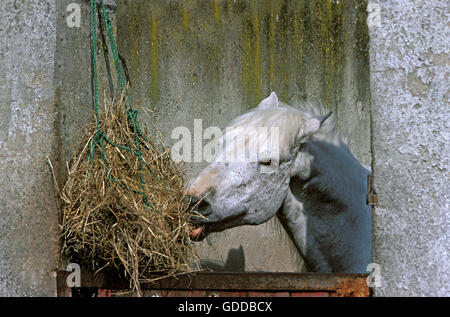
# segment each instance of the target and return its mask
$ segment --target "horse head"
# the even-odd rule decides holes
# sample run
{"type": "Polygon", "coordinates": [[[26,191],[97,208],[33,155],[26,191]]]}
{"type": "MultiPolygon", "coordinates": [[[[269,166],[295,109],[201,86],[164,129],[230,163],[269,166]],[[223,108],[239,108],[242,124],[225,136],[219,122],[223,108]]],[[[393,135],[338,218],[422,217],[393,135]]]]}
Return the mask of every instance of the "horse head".
{"type": "Polygon", "coordinates": [[[191,217],[192,229],[190,234],[191,240],[200,241],[210,233],[242,225],[256,225],[266,222],[275,215],[280,208],[287,194],[294,164],[302,145],[315,133],[319,130],[322,124],[329,115],[318,117],[302,112],[279,101],[276,94],[272,92],[270,96],[260,102],[257,108],[234,119],[227,128],[219,143],[219,150],[215,160],[200,172],[198,176],[192,179],[189,183],[187,191],[191,198],[191,202],[198,214],[191,217]]]}

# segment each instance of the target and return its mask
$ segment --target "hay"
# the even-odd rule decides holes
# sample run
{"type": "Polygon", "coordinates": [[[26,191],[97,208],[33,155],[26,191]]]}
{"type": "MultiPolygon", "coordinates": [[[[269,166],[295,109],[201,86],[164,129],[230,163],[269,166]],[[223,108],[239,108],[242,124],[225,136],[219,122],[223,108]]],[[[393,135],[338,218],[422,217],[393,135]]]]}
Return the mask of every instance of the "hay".
{"type": "MultiPolygon", "coordinates": [[[[140,283],[153,280],[158,276],[167,276],[190,271],[190,264],[196,256],[188,235],[188,226],[189,210],[183,193],[184,185],[182,169],[170,159],[170,151],[163,146],[160,137],[157,145],[140,136],[139,146],[144,162],[142,172],[143,179],[141,184],[141,169],[138,157],[135,153],[114,146],[103,140],[104,147],[109,167],[99,149],[97,149],[94,159],[90,161],[91,141],[96,135],[97,129],[95,121],[87,127],[79,149],[68,164],[68,178],[61,192],[62,202],[62,255],[81,262],[82,266],[95,271],[111,269],[118,270],[130,279],[130,287],[140,295],[140,283]],[[142,190],[142,182],[145,188],[143,194],[137,193],[142,190]]],[[[110,142],[136,149],[135,132],[125,111],[125,101],[123,97],[107,106],[105,111],[100,114],[100,127],[110,142]]]]}

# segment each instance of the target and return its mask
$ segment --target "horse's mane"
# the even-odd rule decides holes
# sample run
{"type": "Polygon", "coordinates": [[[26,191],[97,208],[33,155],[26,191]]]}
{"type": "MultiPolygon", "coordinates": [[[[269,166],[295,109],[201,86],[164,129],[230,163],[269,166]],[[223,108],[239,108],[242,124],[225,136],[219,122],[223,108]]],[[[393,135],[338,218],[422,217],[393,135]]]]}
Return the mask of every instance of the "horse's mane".
{"type": "MultiPolygon", "coordinates": [[[[268,127],[279,127],[279,153],[281,158],[290,155],[290,150],[300,129],[306,120],[315,117],[319,117],[324,115],[330,111],[323,104],[314,104],[310,102],[303,102],[298,104],[296,108],[281,102],[277,102],[277,105],[270,105],[259,106],[235,118],[228,126],[229,128],[268,127]]],[[[319,131],[314,134],[314,138],[329,143],[339,146],[343,145],[348,146],[347,138],[339,129],[336,122],[335,116],[331,115],[322,125],[319,131]]],[[[239,134],[237,132],[229,131],[225,133],[224,138],[231,133],[239,134]]]]}
{"type": "MultiPolygon", "coordinates": [[[[338,145],[343,144],[347,146],[349,145],[348,138],[339,128],[336,120],[337,116],[332,114],[322,125],[319,131],[313,135],[314,137],[320,140],[324,141],[338,145]]],[[[322,103],[302,102],[298,104],[299,110],[309,115],[314,117],[318,117],[323,116],[331,111],[322,103]]]]}

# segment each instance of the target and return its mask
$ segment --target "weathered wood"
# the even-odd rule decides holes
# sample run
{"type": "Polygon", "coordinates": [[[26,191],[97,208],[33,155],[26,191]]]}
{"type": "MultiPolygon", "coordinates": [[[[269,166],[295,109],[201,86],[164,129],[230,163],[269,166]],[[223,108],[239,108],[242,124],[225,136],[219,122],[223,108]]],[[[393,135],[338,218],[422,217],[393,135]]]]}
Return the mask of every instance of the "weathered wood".
{"type": "MultiPolygon", "coordinates": [[[[196,272],[198,273],[187,274],[174,277],[165,277],[150,283],[145,283],[141,284],[141,290],[197,291],[232,291],[236,292],[245,291],[254,291],[275,292],[279,291],[290,292],[329,292],[331,296],[370,296],[370,290],[367,285],[366,280],[368,275],[364,274],[315,274],[293,273],[267,273],[259,272],[255,273],[241,272],[237,273],[209,272],[196,272]]],[[[128,289],[129,285],[128,281],[115,274],[84,272],[81,275],[81,287],[108,289],[128,289]]],[[[62,290],[57,296],[65,296],[67,287],[64,287],[69,272],[63,271],[58,271],[58,290],[62,290]]]]}

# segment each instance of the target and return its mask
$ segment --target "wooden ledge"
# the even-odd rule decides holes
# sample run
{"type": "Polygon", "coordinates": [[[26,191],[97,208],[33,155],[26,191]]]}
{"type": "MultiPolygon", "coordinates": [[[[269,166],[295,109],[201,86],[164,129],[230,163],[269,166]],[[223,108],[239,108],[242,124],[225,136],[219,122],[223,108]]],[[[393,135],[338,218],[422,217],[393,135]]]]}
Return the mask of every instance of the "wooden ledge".
{"type": "MultiPolygon", "coordinates": [[[[252,291],[275,292],[285,291],[294,292],[328,292],[332,296],[355,296],[366,297],[372,295],[366,281],[369,274],[327,274],[293,273],[253,272],[236,272],[231,273],[217,272],[198,272],[169,277],[164,277],[153,282],[141,284],[141,290],[171,290],[194,291],[198,290],[217,291],[252,291]]],[[[129,288],[129,282],[117,274],[103,273],[81,272],[81,287],[114,290],[123,290],[129,288]]],[[[69,296],[70,290],[66,281],[71,272],[63,271],[57,271],[58,296],[69,296]]]]}

